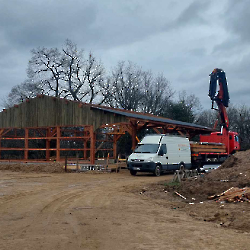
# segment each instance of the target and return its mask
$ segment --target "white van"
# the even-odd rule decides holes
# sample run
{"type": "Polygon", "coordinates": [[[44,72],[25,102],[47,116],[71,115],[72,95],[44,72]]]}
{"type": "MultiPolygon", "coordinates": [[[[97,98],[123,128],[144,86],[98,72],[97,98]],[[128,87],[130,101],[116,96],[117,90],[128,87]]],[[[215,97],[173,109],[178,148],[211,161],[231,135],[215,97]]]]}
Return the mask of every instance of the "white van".
{"type": "Polygon", "coordinates": [[[189,139],[181,136],[167,135],[149,135],[145,136],[137,146],[133,153],[129,156],[127,162],[127,166],[130,171],[131,175],[136,175],[137,171],[144,172],[152,172],[155,176],[160,176],[162,171],[183,169],[191,169],[191,156],[189,139]]]}

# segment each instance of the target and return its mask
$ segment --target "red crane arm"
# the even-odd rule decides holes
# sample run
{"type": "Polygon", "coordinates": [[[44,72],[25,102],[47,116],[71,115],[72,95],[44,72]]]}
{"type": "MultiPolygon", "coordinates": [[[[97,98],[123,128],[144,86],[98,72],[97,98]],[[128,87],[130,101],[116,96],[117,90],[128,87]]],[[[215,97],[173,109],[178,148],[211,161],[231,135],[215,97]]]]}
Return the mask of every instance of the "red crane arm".
{"type": "Polygon", "coordinates": [[[210,82],[209,95],[212,101],[212,110],[214,107],[214,101],[217,104],[221,120],[221,124],[224,133],[227,133],[229,129],[229,122],[226,107],[228,107],[229,100],[229,96],[227,82],[225,72],[221,69],[216,68],[213,71],[210,75],[210,82]],[[217,87],[218,85],[219,87],[218,93],[216,93],[217,87]]]}

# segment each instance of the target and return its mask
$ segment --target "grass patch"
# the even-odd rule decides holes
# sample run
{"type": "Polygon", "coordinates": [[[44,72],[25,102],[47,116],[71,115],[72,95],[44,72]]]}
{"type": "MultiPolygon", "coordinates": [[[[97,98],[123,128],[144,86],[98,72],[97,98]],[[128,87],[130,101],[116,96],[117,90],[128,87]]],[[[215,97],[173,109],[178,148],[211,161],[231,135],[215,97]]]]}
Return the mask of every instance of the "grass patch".
{"type": "Polygon", "coordinates": [[[174,188],[178,188],[180,186],[180,182],[172,181],[168,182],[164,182],[163,185],[166,187],[174,188]]]}

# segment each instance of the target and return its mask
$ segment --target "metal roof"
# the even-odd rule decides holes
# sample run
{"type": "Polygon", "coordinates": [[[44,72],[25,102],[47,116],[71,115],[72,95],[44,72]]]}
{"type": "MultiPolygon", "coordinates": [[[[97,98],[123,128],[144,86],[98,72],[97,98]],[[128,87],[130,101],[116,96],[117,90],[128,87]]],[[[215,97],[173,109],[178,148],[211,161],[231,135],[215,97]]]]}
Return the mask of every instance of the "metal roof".
{"type": "Polygon", "coordinates": [[[160,122],[173,125],[179,125],[183,127],[195,128],[210,131],[214,131],[214,129],[207,127],[191,123],[184,122],[173,120],[167,118],[154,116],[152,115],[142,114],[134,112],[130,112],[121,110],[108,108],[102,107],[97,107],[97,104],[96,106],[92,106],[92,108],[105,111],[106,112],[108,112],[120,115],[125,116],[132,118],[145,120],[155,122],[160,122]]]}

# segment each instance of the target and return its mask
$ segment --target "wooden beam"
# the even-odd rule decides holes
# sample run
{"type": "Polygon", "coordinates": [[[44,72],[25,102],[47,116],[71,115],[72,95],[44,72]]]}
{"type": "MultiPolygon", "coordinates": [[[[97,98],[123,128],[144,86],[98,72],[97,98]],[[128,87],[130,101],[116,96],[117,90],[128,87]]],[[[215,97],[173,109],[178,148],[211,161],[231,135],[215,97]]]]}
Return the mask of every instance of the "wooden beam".
{"type": "Polygon", "coordinates": [[[136,147],[137,143],[136,137],[137,133],[137,123],[135,122],[130,121],[132,122],[130,122],[131,126],[132,132],[131,138],[132,136],[132,149],[133,151],[136,147]]]}
{"type": "Polygon", "coordinates": [[[4,132],[4,128],[1,134],[1,136],[5,135],[6,134],[13,129],[10,129],[12,128],[8,129],[5,131],[4,132]]]}
{"type": "Polygon", "coordinates": [[[161,133],[156,127],[152,129],[158,134],[162,134],[161,133]]]}
{"type": "MultiPolygon", "coordinates": [[[[84,148],[83,157],[85,161],[87,158],[87,140],[84,140],[84,148]]],[[[84,136],[87,132],[84,131],[84,136]]]]}
{"type": "Polygon", "coordinates": [[[60,161],[60,137],[61,135],[60,128],[58,125],[56,128],[56,142],[57,140],[56,145],[56,161],[60,161]]]}
{"type": "MultiPolygon", "coordinates": [[[[50,150],[49,152],[50,144],[50,140],[48,139],[46,139],[46,161],[49,161],[50,155],[50,150]]],[[[48,137],[50,131],[49,130],[48,128],[46,132],[48,133],[46,134],[47,136],[48,137]]]]}
{"type": "Polygon", "coordinates": [[[95,136],[94,129],[92,125],[90,128],[90,162],[91,164],[95,164],[95,138],[96,140],[95,136]]]}
{"type": "Polygon", "coordinates": [[[4,129],[0,129],[0,137],[1,137],[4,131],[4,129]]]}
{"type": "Polygon", "coordinates": [[[117,135],[114,135],[113,138],[113,156],[115,160],[117,156],[117,135]]]}
{"type": "Polygon", "coordinates": [[[28,144],[29,130],[28,128],[25,128],[25,146],[24,150],[25,148],[24,153],[24,160],[28,160],[28,144]]]}
{"type": "Polygon", "coordinates": [[[177,132],[182,136],[186,136],[180,131],[177,132]]]}
{"type": "Polygon", "coordinates": [[[147,128],[147,127],[149,123],[150,122],[147,122],[142,125],[143,126],[138,127],[138,131],[141,131],[143,129],[147,128]]]}

